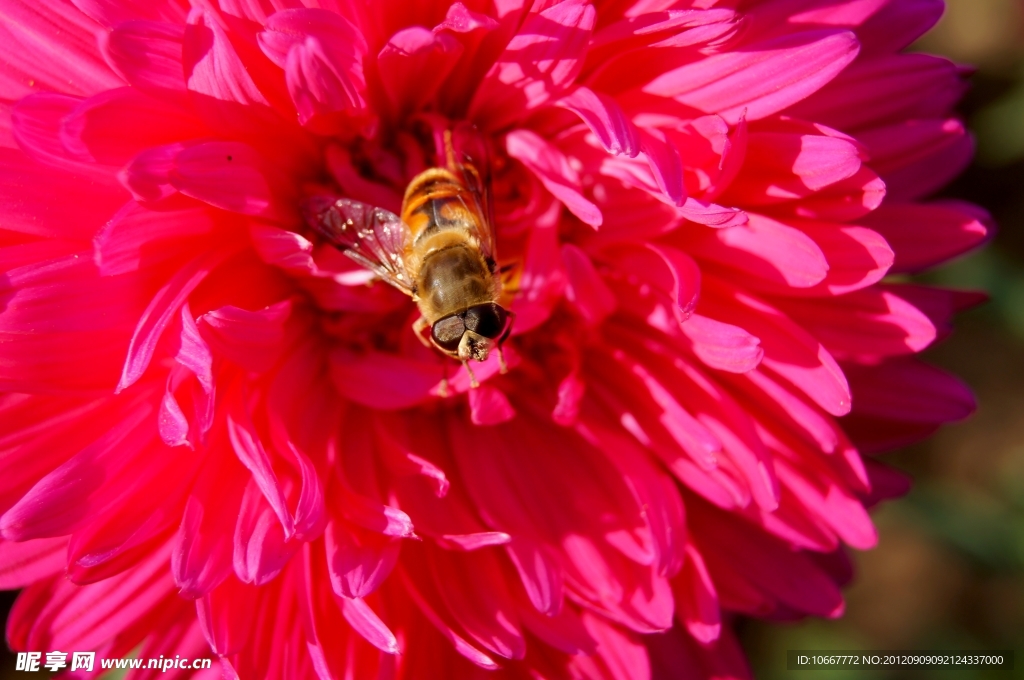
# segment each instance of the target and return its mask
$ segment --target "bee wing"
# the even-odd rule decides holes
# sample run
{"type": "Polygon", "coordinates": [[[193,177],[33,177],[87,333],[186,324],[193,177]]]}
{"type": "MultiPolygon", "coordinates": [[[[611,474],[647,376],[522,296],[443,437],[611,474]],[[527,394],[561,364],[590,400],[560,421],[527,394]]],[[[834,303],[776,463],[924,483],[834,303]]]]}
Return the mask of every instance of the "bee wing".
{"type": "Polygon", "coordinates": [[[411,240],[411,230],[398,216],[384,209],[345,198],[315,197],[306,205],[306,219],[309,225],[333,245],[359,264],[375,273],[387,282],[409,295],[413,294],[413,280],[405,266],[404,253],[411,240]]]}
{"type": "Polygon", "coordinates": [[[483,254],[493,261],[495,257],[494,217],[490,193],[491,182],[489,172],[490,164],[486,145],[478,131],[468,126],[463,125],[455,128],[451,134],[452,154],[455,167],[448,168],[458,176],[473,198],[479,215],[483,218],[479,235],[483,254]]]}

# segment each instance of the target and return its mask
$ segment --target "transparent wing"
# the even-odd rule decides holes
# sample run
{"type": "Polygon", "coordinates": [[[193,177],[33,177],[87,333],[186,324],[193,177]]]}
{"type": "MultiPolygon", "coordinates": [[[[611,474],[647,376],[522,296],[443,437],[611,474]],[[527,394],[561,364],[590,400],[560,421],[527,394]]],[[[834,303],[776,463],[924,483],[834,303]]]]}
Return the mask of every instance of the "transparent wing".
{"type": "Polygon", "coordinates": [[[412,296],[413,282],[405,266],[403,254],[411,240],[410,228],[396,215],[384,209],[348,199],[319,196],[312,199],[307,203],[305,211],[308,224],[328,241],[357,263],[375,273],[388,283],[412,296]]]}
{"type": "Polygon", "coordinates": [[[452,130],[449,138],[451,145],[449,153],[453,167],[448,168],[458,176],[475,201],[478,214],[482,216],[483,222],[480,228],[480,238],[483,254],[492,260],[496,258],[495,251],[494,218],[490,194],[490,161],[486,144],[479,132],[473,126],[459,125],[452,130]]]}

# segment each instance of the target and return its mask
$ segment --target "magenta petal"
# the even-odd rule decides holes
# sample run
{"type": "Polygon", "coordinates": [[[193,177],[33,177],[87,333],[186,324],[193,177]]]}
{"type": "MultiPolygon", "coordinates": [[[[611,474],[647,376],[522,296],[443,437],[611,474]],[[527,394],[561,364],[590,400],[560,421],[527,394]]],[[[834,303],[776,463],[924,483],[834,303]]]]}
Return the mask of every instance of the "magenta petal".
{"type": "Polygon", "coordinates": [[[946,372],[917,360],[909,358],[890,359],[879,366],[848,366],[845,370],[849,373],[855,396],[856,414],[919,423],[936,423],[960,420],[971,414],[976,408],[976,402],[970,390],[958,379],[946,372]]]}
{"type": "Polygon", "coordinates": [[[186,91],[182,52],[185,29],[183,25],[170,23],[138,20],[119,24],[108,33],[100,33],[100,48],[108,64],[132,86],[146,92],[162,95],[172,92],[182,93],[186,91]]]}
{"type": "Polygon", "coordinates": [[[412,27],[396,32],[381,51],[377,59],[383,86],[397,115],[420,109],[423,103],[434,98],[437,91],[458,63],[463,53],[463,46],[457,39],[447,32],[436,33],[421,27],[412,27]]]}
{"type": "Polygon", "coordinates": [[[253,147],[239,142],[211,141],[192,145],[182,150],[175,159],[173,169],[169,174],[170,184],[184,194],[226,210],[254,216],[274,217],[282,215],[285,211],[275,201],[267,175],[268,164],[253,147]]]}
{"type": "Polygon", "coordinates": [[[57,537],[22,542],[0,541],[0,588],[11,590],[24,587],[40,579],[63,572],[67,565],[67,537],[57,537]]]}
{"type": "Polygon", "coordinates": [[[741,328],[720,322],[698,314],[693,314],[680,327],[698,358],[710,367],[735,373],[745,373],[757,367],[764,355],[759,339],[741,328]]]}
{"type": "Polygon", "coordinates": [[[531,12],[477,89],[470,107],[470,118],[481,122],[490,128],[498,128],[507,123],[522,111],[536,108],[559,95],[574,81],[582,66],[587,44],[596,20],[596,9],[584,0],[566,0],[535,13],[531,12]]]}
{"type": "Polygon", "coordinates": [[[946,201],[924,204],[901,203],[890,201],[863,219],[862,223],[878,231],[886,240],[895,254],[894,272],[917,272],[925,268],[945,261],[981,244],[990,236],[994,226],[991,218],[986,211],[973,205],[957,201],[946,201]]]}
{"type": "Polygon", "coordinates": [[[375,352],[360,356],[338,348],[331,355],[331,378],[340,393],[353,401],[370,407],[388,410],[406,408],[426,400],[440,383],[443,377],[442,367],[434,362],[425,362],[396,355],[375,352]]]}
{"type": "Polygon", "coordinates": [[[686,627],[687,631],[697,640],[703,644],[711,642],[719,637],[721,629],[721,614],[717,595],[712,578],[698,550],[691,544],[686,547],[686,560],[683,566],[683,570],[674,584],[674,590],[679,608],[679,617],[686,627]]]}
{"type": "Polygon", "coordinates": [[[146,370],[156,348],[157,343],[173,316],[191,293],[207,275],[233,253],[227,249],[213,249],[199,256],[180,269],[154,296],[136,327],[117,388],[118,393],[134,384],[146,370]]]}
{"type": "Polygon", "coordinates": [[[517,570],[531,604],[540,612],[548,616],[557,616],[562,609],[564,594],[564,573],[557,560],[547,553],[546,549],[527,539],[517,537],[506,548],[508,555],[517,570]]]}
{"type": "Polygon", "coordinates": [[[0,74],[0,91],[6,101],[17,100],[39,89],[87,97],[103,90],[119,87],[124,84],[109,68],[98,53],[95,36],[100,26],[67,2],[35,2],[19,0],[6,0],[0,11],[4,19],[0,27],[0,42],[7,46],[0,74]]]}
{"type": "Polygon", "coordinates": [[[338,520],[328,523],[325,535],[325,545],[328,563],[328,570],[334,592],[346,598],[364,597],[376,590],[392,571],[399,557],[400,543],[398,539],[358,528],[338,520]]]}
{"type": "Polygon", "coordinates": [[[361,112],[366,106],[366,85],[363,73],[363,62],[367,48],[364,37],[351,22],[336,13],[318,9],[287,9],[275,13],[267,19],[264,30],[258,37],[261,50],[278,66],[285,69],[287,87],[302,124],[309,122],[314,116],[344,111],[361,112]]]}
{"type": "Polygon", "coordinates": [[[742,276],[755,276],[786,286],[798,288],[808,288],[822,281],[829,271],[829,266],[821,250],[813,240],[797,229],[780,222],[750,213],[748,224],[724,229],[709,230],[695,236],[687,245],[687,250],[699,259],[712,261],[729,268],[743,271],[742,276]]]}
{"type": "Polygon", "coordinates": [[[625,155],[633,159],[640,151],[640,134],[634,124],[630,121],[616,101],[608,96],[585,87],[580,86],[558,101],[558,105],[576,113],[597,136],[603,147],[610,153],[617,155],[625,155]]]}
{"type": "Polygon", "coordinates": [[[700,292],[700,268],[690,257],[681,251],[671,247],[651,244],[642,249],[633,248],[621,251],[617,258],[617,266],[624,272],[651,284],[655,288],[674,302],[673,310],[679,322],[683,322],[689,317],[696,305],[700,292]]]}
{"type": "Polygon", "coordinates": [[[171,174],[175,167],[177,156],[191,145],[179,142],[145,150],[135,157],[120,172],[118,176],[121,183],[138,202],[157,201],[178,192],[171,182],[171,174]]]}
{"type": "Polygon", "coordinates": [[[565,265],[568,284],[565,297],[576,305],[589,324],[598,324],[615,309],[616,301],[613,293],[609,290],[586,253],[572,244],[564,244],[562,248],[562,259],[565,265]]]}
{"type": "Polygon", "coordinates": [[[574,214],[587,224],[596,228],[602,224],[601,210],[592,202],[583,196],[580,190],[578,175],[561,151],[531,131],[523,130],[516,130],[506,135],[506,148],[510,156],[520,161],[542,182],[544,186],[574,214]]]}
{"type": "Polygon", "coordinates": [[[744,117],[748,120],[759,120],[779,111],[809,96],[831,80],[856,57],[859,48],[855,35],[849,31],[821,30],[784,36],[745,46],[743,50],[710,56],[702,61],[679,67],[656,78],[643,88],[644,92],[674,99],[704,113],[717,113],[733,125],[744,117]]]}
{"type": "Polygon", "coordinates": [[[489,385],[482,385],[481,387],[469,390],[469,401],[472,422],[477,425],[494,425],[508,421],[515,417],[515,411],[504,394],[498,389],[489,385]]]}
{"type": "Polygon", "coordinates": [[[113,276],[135,271],[152,262],[148,251],[151,243],[161,243],[160,254],[167,253],[172,256],[179,253],[173,246],[174,240],[209,233],[214,229],[213,217],[206,209],[189,209],[177,211],[158,212],[145,209],[135,202],[130,202],[118,211],[93,238],[93,258],[102,276],[113,276]]]}
{"type": "Polygon", "coordinates": [[[389,654],[399,654],[398,640],[389,628],[363,600],[343,598],[340,602],[343,617],[364,639],[378,649],[389,654]]]}

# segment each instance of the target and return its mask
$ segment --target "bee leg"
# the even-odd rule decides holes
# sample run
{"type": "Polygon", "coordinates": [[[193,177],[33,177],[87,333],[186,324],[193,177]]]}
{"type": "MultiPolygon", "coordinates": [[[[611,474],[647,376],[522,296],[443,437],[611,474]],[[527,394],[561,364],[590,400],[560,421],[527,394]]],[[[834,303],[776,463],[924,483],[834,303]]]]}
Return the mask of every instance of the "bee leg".
{"type": "Polygon", "coordinates": [[[448,374],[448,360],[442,357],[442,379],[438,390],[440,398],[446,398],[450,396],[448,374]]]}
{"type": "Polygon", "coordinates": [[[503,352],[500,346],[495,348],[499,364],[499,373],[504,374],[508,373],[508,366],[505,359],[503,352]]]}
{"type": "Polygon", "coordinates": [[[413,324],[412,328],[416,336],[425,347],[430,348],[432,347],[430,340],[424,336],[423,331],[429,327],[429,324],[424,316],[419,316],[413,324]]]}
{"type": "Polygon", "coordinates": [[[470,380],[470,384],[471,388],[478,388],[480,385],[476,378],[474,373],[468,362],[465,359],[462,363],[466,370],[468,374],[470,380]]]}

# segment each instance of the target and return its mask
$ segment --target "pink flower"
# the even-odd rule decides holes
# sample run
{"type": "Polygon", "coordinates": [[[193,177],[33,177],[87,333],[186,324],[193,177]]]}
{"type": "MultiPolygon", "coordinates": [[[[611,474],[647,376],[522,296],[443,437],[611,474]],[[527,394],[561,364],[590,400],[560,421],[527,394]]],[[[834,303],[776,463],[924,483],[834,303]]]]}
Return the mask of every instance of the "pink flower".
{"type": "Polygon", "coordinates": [[[950,108],[963,90],[962,70],[941,58],[899,52],[937,20],[941,0],[561,0],[367,1],[2,0],[0,156],[1,385],[0,586],[25,588],[8,621],[8,641],[15,650],[95,650],[105,657],[220,657],[227,678],[456,678],[499,667],[511,678],[744,677],[748,670],[729,625],[732,615],[838,617],[849,569],[843,546],[870,549],[877,538],[865,508],[906,489],[904,478],[866,455],[915,440],[973,410],[972,397],[959,381],[912,357],[948,332],[951,315],[974,297],[882,278],[928,268],[982,242],[990,228],[982,210],[960,203],[924,200],[965,166],[972,144],[950,108]],[[477,367],[478,390],[452,362],[448,397],[440,396],[444,360],[416,340],[414,303],[317,238],[301,218],[305,198],[324,189],[397,212],[408,180],[437,161],[428,133],[465,121],[475,125],[491,149],[498,258],[518,264],[514,334],[505,346],[511,370],[499,376],[496,357],[477,367]]]}

